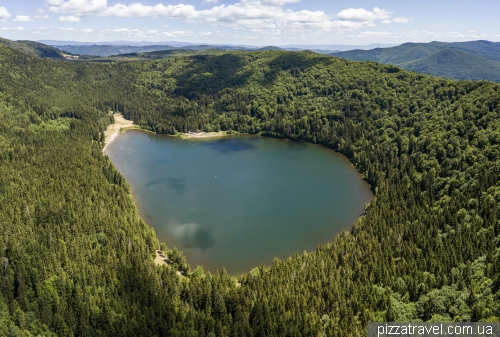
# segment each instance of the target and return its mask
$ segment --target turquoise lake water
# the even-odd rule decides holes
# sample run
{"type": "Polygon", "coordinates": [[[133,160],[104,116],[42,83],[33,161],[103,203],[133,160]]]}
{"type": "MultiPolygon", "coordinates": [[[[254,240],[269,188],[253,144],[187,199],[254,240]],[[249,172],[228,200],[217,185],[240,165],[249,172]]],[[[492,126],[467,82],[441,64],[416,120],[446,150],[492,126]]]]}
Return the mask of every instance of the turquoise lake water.
{"type": "Polygon", "coordinates": [[[320,244],[330,243],[339,232],[350,228],[372,196],[368,185],[344,157],[333,151],[317,145],[249,135],[232,136],[215,139],[195,139],[183,140],[179,138],[153,134],[138,130],[130,130],[118,136],[106,149],[106,153],[131,186],[132,192],[141,216],[149,226],[154,227],[158,237],[170,249],[176,247],[184,252],[192,269],[198,265],[211,272],[225,268],[230,274],[238,276],[264,263],[270,265],[275,257],[284,259],[297,252],[312,251],[320,244]]]}

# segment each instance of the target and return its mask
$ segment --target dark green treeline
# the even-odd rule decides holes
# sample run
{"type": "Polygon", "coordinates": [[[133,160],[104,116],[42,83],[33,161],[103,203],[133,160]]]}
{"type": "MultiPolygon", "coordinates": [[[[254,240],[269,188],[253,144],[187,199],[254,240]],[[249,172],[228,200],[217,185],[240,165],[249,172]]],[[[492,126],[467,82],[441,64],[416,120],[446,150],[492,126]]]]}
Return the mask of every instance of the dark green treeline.
{"type": "Polygon", "coordinates": [[[306,52],[240,52],[216,55],[183,57],[147,62],[113,63],[71,63],[38,59],[0,46],[0,228],[0,335],[133,336],[364,336],[368,320],[498,321],[500,316],[500,227],[499,222],[500,178],[500,85],[486,82],[459,82],[419,75],[372,63],[358,63],[306,52]],[[276,260],[272,266],[256,268],[240,279],[241,287],[227,273],[205,274],[200,266],[191,273],[182,252],[170,251],[175,268],[153,266],[154,250],[160,246],[153,231],[139,219],[126,183],[102,152],[102,132],[111,121],[108,111],[120,111],[145,128],[160,133],[230,130],[319,143],[345,154],[373,186],[375,197],[351,232],[345,232],[328,245],[284,261],[276,260]],[[188,277],[177,277],[175,270],[183,270],[188,277]]]}

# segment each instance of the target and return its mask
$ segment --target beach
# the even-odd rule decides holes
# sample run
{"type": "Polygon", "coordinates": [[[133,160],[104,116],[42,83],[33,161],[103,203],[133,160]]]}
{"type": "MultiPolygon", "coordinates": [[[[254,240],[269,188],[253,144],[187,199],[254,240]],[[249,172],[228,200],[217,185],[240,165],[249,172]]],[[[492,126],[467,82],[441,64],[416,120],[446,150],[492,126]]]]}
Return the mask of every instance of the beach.
{"type": "Polygon", "coordinates": [[[220,131],[218,132],[194,132],[182,133],[181,132],[180,137],[184,139],[203,138],[213,138],[226,136],[228,135],[226,131],[220,131]]]}
{"type": "Polygon", "coordinates": [[[105,135],[105,145],[103,149],[103,151],[105,150],[108,145],[112,142],[122,129],[128,128],[135,127],[133,121],[127,120],[120,114],[116,113],[112,116],[114,116],[115,123],[114,124],[110,124],[104,133],[105,135]]]}

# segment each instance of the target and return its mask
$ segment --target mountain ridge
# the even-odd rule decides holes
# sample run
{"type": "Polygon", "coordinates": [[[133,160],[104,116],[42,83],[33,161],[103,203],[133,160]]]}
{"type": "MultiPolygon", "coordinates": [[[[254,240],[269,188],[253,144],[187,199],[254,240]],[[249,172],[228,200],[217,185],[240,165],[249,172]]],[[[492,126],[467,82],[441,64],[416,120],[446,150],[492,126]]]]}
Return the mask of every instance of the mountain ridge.
{"type": "Polygon", "coordinates": [[[482,79],[491,81],[500,82],[500,43],[482,40],[477,41],[457,42],[451,43],[435,41],[428,43],[413,43],[409,42],[398,46],[387,48],[377,48],[369,50],[355,50],[331,53],[329,55],[340,57],[356,61],[371,61],[398,66],[404,69],[416,71],[432,75],[464,80],[480,80],[482,79]],[[449,50],[445,53],[441,51],[449,50]]]}
{"type": "Polygon", "coordinates": [[[64,59],[64,57],[61,52],[61,51],[56,48],[38,42],[25,40],[14,41],[2,38],[0,38],[0,43],[9,47],[15,50],[17,50],[26,54],[43,58],[64,59]]]}

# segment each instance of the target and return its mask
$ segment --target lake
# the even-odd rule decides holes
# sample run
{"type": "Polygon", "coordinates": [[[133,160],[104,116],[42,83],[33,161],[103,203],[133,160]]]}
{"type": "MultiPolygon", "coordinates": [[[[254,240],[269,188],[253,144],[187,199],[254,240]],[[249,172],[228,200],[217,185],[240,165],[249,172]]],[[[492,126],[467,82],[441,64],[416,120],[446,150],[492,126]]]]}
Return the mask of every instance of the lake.
{"type": "Polygon", "coordinates": [[[373,198],[369,187],[345,157],[331,150],[317,145],[249,135],[240,135],[209,139],[183,139],[136,130],[130,130],[120,135],[106,148],[105,152],[130,185],[139,213],[146,223],[154,228],[160,241],[166,243],[168,249],[176,247],[184,252],[193,270],[197,264],[212,272],[225,268],[230,275],[238,276],[264,263],[270,265],[275,257],[285,259],[297,252],[312,251],[320,244],[331,242],[338,233],[351,227],[364,210],[364,205],[373,198]]]}

